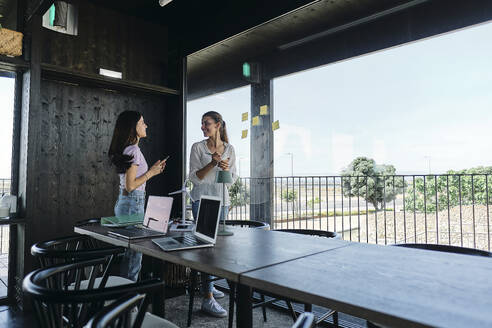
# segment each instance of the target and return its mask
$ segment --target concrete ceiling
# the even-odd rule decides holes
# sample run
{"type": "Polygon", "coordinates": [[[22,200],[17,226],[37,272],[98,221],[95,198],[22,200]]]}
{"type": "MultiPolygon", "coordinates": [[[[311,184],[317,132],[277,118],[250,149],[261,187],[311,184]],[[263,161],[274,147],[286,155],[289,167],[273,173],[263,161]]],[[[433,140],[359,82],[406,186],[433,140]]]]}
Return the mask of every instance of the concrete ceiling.
{"type": "Polygon", "coordinates": [[[215,69],[232,65],[237,65],[244,61],[259,58],[263,55],[282,50],[283,46],[288,47],[290,43],[327,30],[400,6],[404,6],[408,3],[416,3],[415,1],[403,0],[318,0],[248,30],[226,39],[194,53],[188,57],[188,74],[190,80],[199,79],[205,74],[210,74],[211,69],[215,69]]]}
{"type": "Polygon", "coordinates": [[[194,0],[175,0],[164,7],[160,7],[157,0],[88,0],[99,6],[103,6],[145,19],[145,20],[167,26],[170,32],[170,38],[177,38],[176,42],[185,54],[190,54],[225,39],[284,14],[313,1],[311,0],[217,0],[212,1],[194,0]]]}

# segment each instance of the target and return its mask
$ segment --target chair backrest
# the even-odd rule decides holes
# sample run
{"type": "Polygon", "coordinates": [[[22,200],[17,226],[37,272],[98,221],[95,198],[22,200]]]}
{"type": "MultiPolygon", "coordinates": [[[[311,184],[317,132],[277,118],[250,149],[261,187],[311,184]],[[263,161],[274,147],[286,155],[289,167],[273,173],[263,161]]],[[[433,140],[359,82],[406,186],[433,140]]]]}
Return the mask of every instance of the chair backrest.
{"type": "Polygon", "coordinates": [[[335,232],[319,230],[305,229],[275,229],[274,231],[286,232],[291,233],[301,234],[314,236],[330,238],[340,239],[340,236],[335,232]]]}
{"type": "Polygon", "coordinates": [[[162,289],[164,284],[158,279],[113,287],[106,287],[108,272],[101,272],[101,268],[107,259],[103,258],[58,265],[36,270],[27,275],[23,281],[23,291],[31,297],[40,326],[54,328],[71,327],[75,328],[82,327],[96,313],[103,308],[105,301],[115,300],[131,293],[149,294],[162,289]],[[81,284],[87,272],[90,272],[83,290],[81,284]],[[96,284],[96,277],[100,280],[96,284]]]}
{"type": "Polygon", "coordinates": [[[447,245],[431,244],[421,244],[410,243],[406,244],[394,244],[393,246],[412,248],[444,252],[460,254],[476,256],[492,257],[492,252],[482,250],[463,247],[447,245]]]}
{"type": "Polygon", "coordinates": [[[82,235],[76,235],[74,236],[64,237],[52,240],[40,242],[31,246],[31,254],[38,258],[41,268],[47,267],[58,264],[71,263],[76,261],[106,257],[110,258],[109,266],[116,255],[126,252],[124,247],[117,247],[97,248],[98,244],[90,237],[82,235]]]}
{"type": "Polygon", "coordinates": [[[314,327],[315,323],[315,317],[313,313],[309,312],[303,312],[298,318],[292,327],[293,328],[309,328],[314,327]]]}
{"type": "Polygon", "coordinates": [[[244,227],[262,229],[267,230],[271,227],[268,223],[254,220],[227,220],[226,219],[225,224],[231,226],[237,226],[244,227]]]}
{"type": "Polygon", "coordinates": [[[126,327],[140,328],[143,322],[145,313],[143,310],[148,306],[148,298],[143,294],[137,294],[135,295],[129,295],[125,296],[105,307],[89,320],[86,326],[88,328],[126,327]],[[138,308],[138,314],[135,318],[132,314],[135,308],[138,308]]]}

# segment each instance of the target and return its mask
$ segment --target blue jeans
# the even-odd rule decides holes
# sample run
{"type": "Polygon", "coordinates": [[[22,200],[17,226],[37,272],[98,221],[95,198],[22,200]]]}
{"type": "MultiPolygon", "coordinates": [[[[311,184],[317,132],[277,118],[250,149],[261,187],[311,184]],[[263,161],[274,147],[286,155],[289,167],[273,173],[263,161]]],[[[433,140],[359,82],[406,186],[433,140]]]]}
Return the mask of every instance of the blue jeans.
{"type": "MultiPolygon", "coordinates": [[[[202,291],[204,294],[208,293],[212,293],[213,291],[214,286],[212,281],[210,281],[213,277],[207,274],[203,273],[201,273],[202,281],[202,291]]],[[[198,216],[199,205],[200,201],[196,201],[192,203],[192,210],[193,218],[196,220],[198,216]]],[[[220,219],[221,221],[227,219],[229,208],[228,206],[222,206],[221,210],[220,219]]]]}
{"type": "MultiPolygon", "coordinates": [[[[119,196],[114,208],[115,216],[144,213],[145,197],[145,191],[135,190],[131,192],[126,196],[122,194],[122,190],[120,190],[119,196]]],[[[120,275],[136,282],[141,268],[142,253],[129,249],[127,249],[120,264],[120,275]]]]}

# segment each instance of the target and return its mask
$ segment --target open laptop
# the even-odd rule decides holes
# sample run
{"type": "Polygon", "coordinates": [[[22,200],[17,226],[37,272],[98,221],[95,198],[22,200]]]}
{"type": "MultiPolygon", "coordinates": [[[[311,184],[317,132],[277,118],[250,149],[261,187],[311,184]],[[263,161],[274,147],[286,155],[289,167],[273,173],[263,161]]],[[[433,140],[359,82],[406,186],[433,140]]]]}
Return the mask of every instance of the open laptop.
{"type": "Polygon", "coordinates": [[[143,226],[133,226],[117,228],[113,228],[107,233],[111,235],[130,240],[159,237],[165,235],[167,231],[173,201],[173,197],[149,196],[143,222],[143,226]]]}
{"type": "Polygon", "coordinates": [[[182,236],[172,237],[167,237],[152,239],[153,242],[165,251],[171,251],[189,249],[208,247],[215,246],[222,203],[220,197],[206,196],[202,196],[200,202],[195,229],[191,232],[185,232],[182,236]]]}

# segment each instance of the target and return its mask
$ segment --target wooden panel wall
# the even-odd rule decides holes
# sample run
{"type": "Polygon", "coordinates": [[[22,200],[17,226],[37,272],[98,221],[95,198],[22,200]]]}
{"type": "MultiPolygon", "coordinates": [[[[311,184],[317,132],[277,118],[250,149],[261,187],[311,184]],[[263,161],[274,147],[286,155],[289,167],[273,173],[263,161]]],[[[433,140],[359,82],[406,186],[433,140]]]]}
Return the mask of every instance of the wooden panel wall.
{"type": "MultiPolygon", "coordinates": [[[[164,97],[144,95],[130,95],[99,89],[69,85],[57,82],[43,81],[41,88],[41,111],[31,116],[36,123],[30,125],[31,132],[37,136],[36,146],[31,155],[35,162],[33,169],[36,178],[32,180],[34,190],[40,191],[33,195],[33,207],[28,213],[31,220],[31,227],[35,229],[41,239],[50,239],[58,236],[71,234],[75,221],[88,218],[114,215],[113,208],[117,195],[119,180],[114,168],[110,166],[107,154],[117,116],[123,110],[139,110],[144,116],[145,120],[149,122],[148,137],[142,140],[140,146],[150,165],[162,156],[165,145],[165,129],[160,128],[160,123],[166,120],[166,101],[164,97]]],[[[149,181],[149,188],[153,194],[162,194],[167,191],[164,174],[149,181]]]]}
{"type": "Polygon", "coordinates": [[[31,22],[32,34],[30,56],[31,64],[23,78],[20,144],[19,177],[19,193],[21,197],[21,212],[27,222],[18,232],[16,286],[18,290],[23,276],[37,267],[36,261],[30,254],[30,246],[37,242],[73,234],[73,223],[79,220],[115,214],[113,210],[119,182],[117,174],[109,164],[107,153],[117,115],[124,110],[134,110],[142,112],[148,125],[148,138],[142,140],[140,146],[150,166],[166,154],[171,154],[170,164],[163,175],[152,179],[147,186],[147,194],[165,195],[181,186],[181,150],[182,112],[179,106],[179,96],[150,94],[136,91],[118,91],[103,89],[86,82],[82,85],[44,79],[40,79],[40,62],[86,73],[97,73],[99,67],[123,71],[123,79],[167,86],[168,58],[167,29],[117,12],[97,7],[85,1],[80,1],[79,14],[78,36],[69,36],[41,28],[39,17],[31,22]]]}
{"type": "Polygon", "coordinates": [[[167,28],[161,25],[149,23],[143,20],[114,11],[100,7],[85,1],[79,1],[78,36],[66,35],[43,28],[43,49],[41,62],[79,71],[97,74],[100,68],[104,68],[123,72],[124,79],[166,86],[168,82],[167,77],[167,58],[168,46],[167,28]]]}

